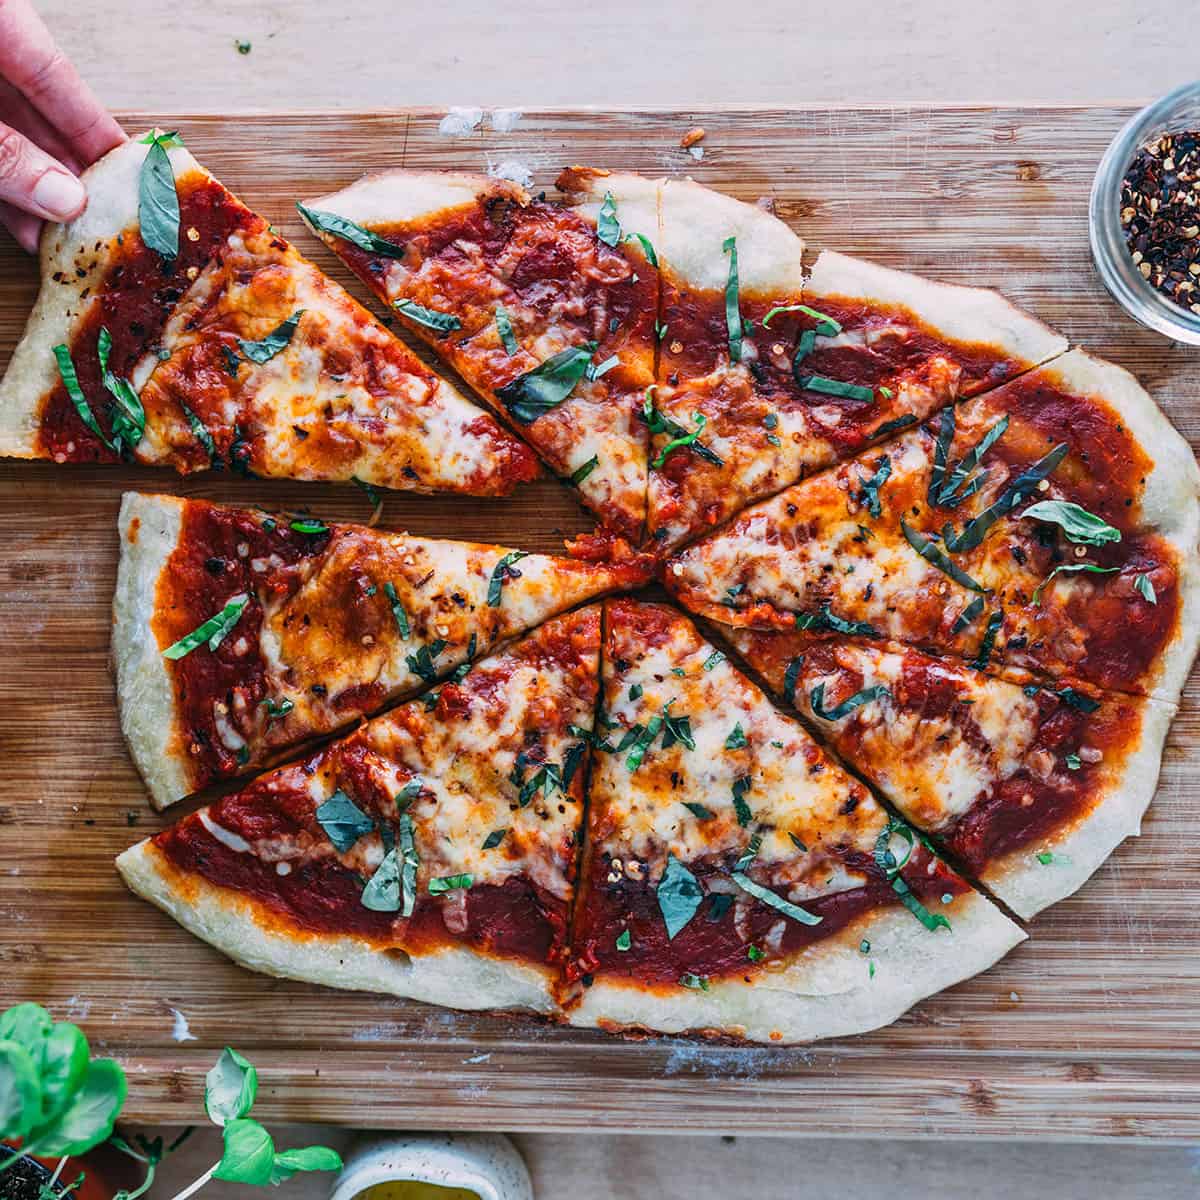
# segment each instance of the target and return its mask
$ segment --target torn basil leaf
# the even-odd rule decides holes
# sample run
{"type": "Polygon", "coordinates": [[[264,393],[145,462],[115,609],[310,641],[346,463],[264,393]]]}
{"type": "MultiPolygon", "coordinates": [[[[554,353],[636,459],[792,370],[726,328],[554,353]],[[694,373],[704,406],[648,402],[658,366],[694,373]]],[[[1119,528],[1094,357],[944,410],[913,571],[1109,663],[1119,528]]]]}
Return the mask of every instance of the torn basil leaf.
{"type": "Polygon", "coordinates": [[[887,686],[879,684],[864,688],[852,695],[832,709],[825,709],[824,704],[825,683],[821,682],[814,687],[810,695],[810,703],[812,710],[817,717],[828,722],[840,721],[858,708],[877,699],[890,697],[891,693],[887,686]]]}
{"type": "Polygon", "coordinates": [[[433,878],[429,881],[428,890],[430,895],[440,895],[451,891],[471,889],[474,882],[473,875],[469,873],[461,873],[450,876],[433,878]]]}
{"type": "Polygon", "coordinates": [[[747,745],[747,737],[743,728],[739,721],[727,736],[724,743],[724,748],[728,750],[733,750],[742,748],[747,745]]]}
{"type": "Polygon", "coordinates": [[[1099,702],[1071,687],[1065,687],[1053,693],[1066,703],[1074,708],[1085,713],[1093,713],[1101,707],[1099,702]]]}
{"type": "Polygon", "coordinates": [[[661,469],[668,457],[676,450],[689,447],[694,445],[707,424],[707,419],[702,413],[694,412],[691,418],[697,423],[694,431],[684,433],[667,442],[651,464],[652,469],[661,469]]]}
{"type": "Polygon", "coordinates": [[[594,456],[583,464],[572,473],[570,477],[571,483],[577,486],[584,482],[599,465],[599,460],[598,456],[594,456]]]}
{"type": "Polygon", "coordinates": [[[724,466],[724,461],[713,451],[697,439],[706,418],[697,413],[693,415],[700,421],[700,427],[692,434],[680,424],[667,417],[658,410],[653,401],[654,384],[646,390],[643,405],[642,414],[651,433],[657,435],[666,434],[677,441],[665,448],[651,465],[657,468],[662,466],[667,456],[675,446],[685,446],[699,457],[718,466],[724,466]]]}
{"type": "Polygon", "coordinates": [[[826,604],[816,613],[797,613],[795,620],[795,626],[798,631],[819,632],[834,632],[849,636],[858,636],[870,638],[879,638],[883,634],[867,622],[848,621],[833,613],[830,606],[826,604]]]}
{"type": "Polygon", "coordinates": [[[138,394],[128,380],[110,371],[108,365],[112,342],[108,329],[102,326],[98,336],[97,352],[104,386],[113,398],[111,419],[114,448],[119,453],[132,453],[143,438],[146,422],[146,414],[138,394]]]}
{"type": "Polygon", "coordinates": [[[629,929],[624,929],[618,936],[615,942],[615,948],[621,952],[626,952],[631,948],[632,942],[631,933],[629,929]]]}
{"type": "Polygon", "coordinates": [[[626,236],[624,240],[628,242],[636,240],[641,246],[644,254],[650,266],[657,269],[659,265],[654,246],[646,236],[640,233],[631,233],[626,236]]]}
{"type": "Polygon", "coordinates": [[[507,826],[492,831],[488,834],[481,847],[484,850],[496,849],[504,840],[509,831],[507,826]]]}
{"type": "Polygon", "coordinates": [[[419,860],[415,845],[415,835],[411,816],[406,810],[400,813],[398,822],[401,902],[402,915],[408,917],[412,915],[416,899],[417,875],[419,860]]]}
{"type": "Polygon", "coordinates": [[[411,628],[408,616],[393,583],[389,581],[384,584],[384,591],[391,608],[392,613],[400,635],[403,640],[408,640],[411,633],[411,628]]]}
{"type": "Polygon", "coordinates": [[[940,927],[951,929],[950,923],[944,915],[930,913],[913,893],[900,873],[908,862],[915,848],[916,838],[912,829],[902,821],[893,817],[879,834],[874,849],[875,863],[884,874],[902,904],[931,932],[940,927]],[[907,843],[904,857],[898,860],[890,848],[892,836],[897,834],[907,843]]]}
{"type": "Polygon", "coordinates": [[[603,201],[598,214],[596,230],[598,239],[605,244],[614,248],[620,243],[622,235],[617,213],[616,201],[611,191],[607,191],[604,196],[603,201]]]}
{"type": "Polygon", "coordinates": [[[891,475],[892,467],[889,455],[884,455],[875,461],[876,473],[869,479],[864,478],[859,471],[858,476],[862,489],[856,497],[859,502],[866,504],[871,517],[879,518],[882,512],[879,490],[891,475]]]}
{"type": "Polygon", "coordinates": [[[447,645],[445,639],[437,638],[433,642],[423,645],[416,651],[406,656],[406,662],[409,668],[427,683],[432,683],[436,679],[437,669],[434,660],[440,655],[447,645]]]}
{"type": "Polygon", "coordinates": [[[752,780],[750,775],[737,777],[732,784],[732,795],[736,817],[739,825],[744,828],[749,827],[753,820],[753,813],[744,797],[752,789],[752,780]]]}
{"type": "Polygon", "coordinates": [[[301,309],[295,312],[264,338],[258,341],[250,342],[238,339],[239,350],[245,359],[257,364],[262,364],[270,360],[289,345],[303,315],[305,310],[301,309]]]}
{"type": "Polygon", "coordinates": [[[721,662],[725,661],[726,656],[721,650],[714,650],[705,660],[703,666],[704,671],[710,671],[716,668],[721,662]]]}
{"type": "Polygon", "coordinates": [[[1090,563],[1079,563],[1075,564],[1063,564],[1056,567],[1042,580],[1035,590],[1031,598],[1031,604],[1040,605],[1044,590],[1058,574],[1077,573],[1084,572],[1096,574],[1109,574],[1119,572],[1119,567],[1104,568],[1090,563]]]}
{"type": "Polygon", "coordinates": [[[329,532],[329,527],[323,522],[315,518],[297,518],[290,521],[289,526],[293,531],[310,536],[318,536],[329,532]]]}
{"type": "Polygon", "coordinates": [[[804,661],[803,655],[794,658],[790,661],[786,669],[784,678],[783,695],[786,702],[794,706],[795,690],[804,661]]]}
{"type": "Polygon", "coordinates": [[[698,820],[710,820],[715,818],[715,813],[702,803],[685,801],[682,803],[698,820]]]}
{"type": "Polygon", "coordinates": [[[296,207],[307,223],[317,231],[331,234],[351,243],[360,249],[379,256],[398,259],[404,257],[404,247],[372,232],[363,226],[346,218],[330,212],[310,208],[299,202],[296,207]]]}
{"type": "Polygon", "coordinates": [[[180,405],[192,433],[200,443],[209,456],[210,462],[214,466],[218,465],[220,461],[214,440],[206,427],[200,419],[187,405],[180,401],[180,405]]]}
{"type": "Polygon", "coordinates": [[[395,912],[400,910],[401,904],[400,871],[397,848],[394,848],[386,853],[379,866],[365,886],[361,896],[361,904],[370,911],[385,912],[395,912]]]}
{"type": "Polygon", "coordinates": [[[728,237],[723,244],[723,250],[730,256],[727,280],[725,291],[725,307],[730,359],[731,363],[741,362],[743,347],[743,324],[740,312],[738,262],[736,237],[728,237]]]}
{"type": "Polygon", "coordinates": [[[951,627],[951,634],[956,635],[960,633],[975,621],[982,612],[985,606],[985,600],[983,596],[977,596],[965,607],[956,619],[951,627]]]}
{"type": "Polygon", "coordinates": [[[345,792],[340,788],[315,810],[316,819],[339,854],[346,853],[356,844],[359,839],[373,831],[375,827],[373,819],[357,806],[345,792]]]}
{"type": "Polygon", "coordinates": [[[969,665],[976,670],[983,671],[988,666],[994,646],[997,634],[1003,621],[1003,611],[997,610],[990,614],[980,645],[976,658],[969,665]]]}
{"type": "Polygon", "coordinates": [[[497,395],[514,419],[520,424],[530,424],[565,401],[586,373],[597,346],[596,342],[590,341],[581,345],[564,349],[497,390],[497,395]]]}
{"type": "Polygon", "coordinates": [[[162,652],[163,656],[170,660],[182,659],[207,641],[209,650],[214,652],[237,623],[249,602],[249,595],[239,594],[228,601],[220,611],[162,652]]]}
{"type": "Polygon", "coordinates": [[[777,306],[768,311],[761,322],[764,329],[770,329],[770,322],[774,316],[787,312],[798,311],[810,317],[817,323],[814,332],[823,337],[834,337],[842,332],[842,326],[835,319],[824,313],[803,303],[777,306]]]}
{"type": "Polygon", "coordinates": [[[661,714],[655,714],[633,741],[632,748],[626,760],[626,767],[631,773],[636,772],[643,760],[646,753],[657,738],[663,726],[664,718],[661,714]]]}
{"type": "Polygon", "coordinates": [[[708,991],[710,986],[708,978],[691,973],[684,973],[679,980],[680,985],[686,988],[694,990],[708,991]]]}
{"type": "Polygon", "coordinates": [[[775,909],[791,919],[808,926],[814,926],[820,924],[823,918],[785,899],[769,889],[759,884],[744,874],[735,871],[731,877],[734,883],[742,890],[761,902],[775,909]]]}
{"type": "Polygon", "coordinates": [[[407,299],[401,299],[394,302],[394,306],[400,314],[412,321],[443,336],[462,328],[461,322],[458,316],[425,307],[407,299]]]}
{"type": "Polygon", "coordinates": [[[176,182],[167,149],[183,145],[176,131],[163,134],[152,132],[141,141],[149,147],[140,169],[138,209],[140,236],[145,245],[165,260],[172,261],[179,255],[180,211],[176,182]]]}
{"type": "Polygon", "coordinates": [[[796,382],[801,389],[816,392],[821,394],[863,402],[870,402],[874,400],[874,391],[869,387],[845,382],[814,374],[795,374],[796,382]]]}
{"type": "Polygon", "coordinates": [[[80,386],[77,374],[68,346],[61,343],[53,348],[60,376],[65,389],[76,411],[85,427],[109,449],[113,449],[112,444],[103,432],[80,386]]]}
{"type": "Polygon", "coordinates": [[[1100,546],[1121,541],[1121,532],[1084,508],[1072,502],[1057,500],[1043,500],[1032,505],[1021,514],[1022,518],[1029,518],[1059,525],[1063,530],[1068,540],[1076,544],[1100,546]]]}
{"type": "Polygon", "coordinates": [[[507,553],[498,561],[490,577],[487,595],[487,605],[494,608],[500,606],[502,599],[502,591],[504,583],[511,578],[520,578],[520,572],[513,569],[513,564],[526,556],[526,552],[515,550],[507,553]]]}
{"type": "Polygon", "coordinates": [[[499,338],[504,349],[510,357],[518,352],[519,345],[515,336],[510,316],[503,304],[497,304],[495,311],[495,321],[499,338]]]}
{"type": "Polygon", "coordinates": [[[1138,593],[1149,603],[1153,605],[1157,605],[1157,595],[1152,581],[1148,575],[1144,573],[1140,573],[1134,577],[1134,586],[1138,593]]]}
{"type": "Polygon", "coordinates": [[[985,589],[957,566],[931,538],[926,538],[918,531],[909,526],[906,520],[901,517],[901,528],[907,542],[920,556],[947,575],[957,583],[975,592],[983,592],[985,589]]]}
{"type": "Polygon", "coordinates": [[[692,920],[703,898],[703,892],[698,881],[691,871],[673,855],[669,853],[666,867],[656,890],[657,902],[665,924],[669,941],[674,939],[681,930],[692,920]]]}
{"type": "MultiPolygon", "coordinates": [[[[936,496],[932,496],[933,489],[931,480],[931,502],[943,507],[954,507],[979,490],[986,479],[987,473],[973,475],[983,457],[1008,428],[1009,419],[1006,413],[988,430],[978,443],[950,470],[936,496]]],[[[945,412],[951,412],[950,428],[953,435],[953,409],[943,411],[943,433],[945,429],[945,412]]]]}

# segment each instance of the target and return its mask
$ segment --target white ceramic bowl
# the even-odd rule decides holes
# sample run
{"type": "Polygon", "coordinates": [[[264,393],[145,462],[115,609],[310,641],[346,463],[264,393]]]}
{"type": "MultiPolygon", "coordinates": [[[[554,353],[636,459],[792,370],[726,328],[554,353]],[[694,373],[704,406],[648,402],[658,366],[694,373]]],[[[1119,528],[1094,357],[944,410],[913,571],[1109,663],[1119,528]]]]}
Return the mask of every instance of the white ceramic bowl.
{"type": "Polygon", "coordinates": [[[527,1167],[510,1139],[498,1134],[453,1134],[413,1133],[374,1136],[356,1144],[348,1156],[331,1195],[331,1200],[352,1200],[369,1187],[392,1181],[417,1181],[475,1192],[483,1200],[533,1200],[533,1191],[527,1167]]]}

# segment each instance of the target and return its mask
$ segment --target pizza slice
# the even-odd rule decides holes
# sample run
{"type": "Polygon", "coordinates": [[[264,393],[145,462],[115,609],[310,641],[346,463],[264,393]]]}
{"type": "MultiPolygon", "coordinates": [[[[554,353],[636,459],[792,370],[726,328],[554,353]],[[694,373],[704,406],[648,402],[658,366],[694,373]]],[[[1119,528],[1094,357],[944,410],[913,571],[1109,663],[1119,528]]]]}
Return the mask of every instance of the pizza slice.
{"type": "Polygon", "coordinates": [[[1082,685],[1056,688],[981,674],[956,659],[937,659],[912,648],[855,641],[839,636],[729,629],[729,642],[782,699],[804,715],[842,758],[884,796],[913,826],[932,836],[973,876],[1024,919],[1076,891],[1125,838],[1139,833],[1140,821],[1156,790],[1163,743],[1176,707],[1156,701],[1097,691],[1082,685]]]}
{"type": "Polygon", "coordinates": [[[646,571],[636,559],[615,566],[520,552],[497,546],[425,538],[174,498],[128,493],[119,518],[121,554],[114,604],[113,648],[123,731],[156,806],[163,807],[210,784],[280,759],[286,751],[419,691],[547,619],[611,590],[641,583],[646,571]]]}
{"type": "Polygon", "coordinates": [[[607,603],[603,664],[603,719],[597,720],[585,856],[573,924],[569,1021],[579,1025],[727,1035],[756,1041],[795,1042],[868,1030],[895,1019],[916,1001],[990,966],[1024,937],[1022,931],[934,855],[906,824],[889,817],[864,785],[844,771],[794,720],[782,714],[674,609],[621,599],[607,603]]]}
{"type": "Polygon", "coordinates": [[[386,992],[458,1008],[523,1008],[549,1012],[565,947],[582,811],[585,764],[598,686],[599,609],[594,607],[557,618],[438,691],[377,718],[301,763],[281,768],[124,852],[116,863],[130,889],[164,909],[185,928],[251,969],[343,988],[386,992]]]}
{"type": "Polygon", "coordinates": [[[553,470],[578,488],[581,499],[621,536],[640,541],[645,513],[648,432],[641,418],[643,394],[654,379],[658,278],[653,240],[657,233],[657,183],[634,176],[574,168],[559,179],[568,204],[533,197],[515,183],[483,176],[398,170],[368,176],[346,189],[299,206],[306,221],[414,334],[422,338],[526,438],[553,470]]]}
{"type": "Polygon", "coordinates": [[[942,284],[828,251],[820,254],[807,283],[801,274],[802,240],[766,211],[686,181],[669,181],[662,187],[661,245],[663,342],[654,407],[657,414],[650,486],[650,523],[656,539],[669,545],[719,524],[742,508],[898,429],[912,425],[944,405],[995,386],[1066,350],[1066,341],[992,291],[942,284]]]}
{"type": "Polygon", "coordinates": [[[945,410],[922,426],[740,514],[726,529],[683,551],[665,568],[667,586],[688,608],[727,625],[889,638],[961,657],[982,669],[998,663],[1035,672],[1043,683],[1068,678],[1175,703],[1196,651],[1199,617],[1200,474],[1192,451],[1133,378],[1120,368],[1076,350],[997,389],[945,410]]]}
{"type": "Polygon", "coordinates": [[[500,495],[538,474],[536,461],[527,447],[422,364],[410,350],[199,165],[173,134],[154,134],[114,149],[87,172],[90,205],[73,223],[47,227],[42,239],[42,283],[37,303],[0,387],[0,455],[68,462],[115,462],[123,458],[187,472],[223,467],[266,476],[363,482],[396,489],[500,495]]]}

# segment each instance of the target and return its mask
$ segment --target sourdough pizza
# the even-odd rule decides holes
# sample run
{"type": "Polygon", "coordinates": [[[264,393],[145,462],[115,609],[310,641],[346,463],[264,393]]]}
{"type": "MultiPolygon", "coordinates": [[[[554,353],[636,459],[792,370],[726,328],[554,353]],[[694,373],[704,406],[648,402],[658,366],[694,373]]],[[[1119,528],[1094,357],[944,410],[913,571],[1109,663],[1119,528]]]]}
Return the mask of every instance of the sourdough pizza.
{"type": "Polygon", "coordinates": [[[648,430],[640,419],[643,394],[654,378],[658,283],[653,238],[657,231],[657,185],[634,176],[574,169],[559,180],[571,203],[551,203],[507,181],[478,176],[396,170],[366,177],[346,190],[299,205],[305,220],[414,333],[421,337],[526,438],[556,473],[575,484],[582,499],[615,531],[633,540],[641,539],[645,514],[648,430]]]}
{"type": "Polygon", "coordinates": [[[113,648],[123,729],[131,752],[159,808],[214,782],[263,765],[316,735],[330,732],[457,671],[497,645],[594,596],[643,581],[643,567],[631,558],[616,566],[537,555],[495,546],[425,538],[167,497],[126,494],[119,520],[121,555],[114,606],[113,648]]]}
{"type": "Polygon", "coordinates": [[[987,967],[1024,937],[1023,932],[933,854],[905,823],[889,818],[864,785],[844,771],[795,721],[782,714],[674,609],[619,599],[606,604],[602,719],[597,721],[586,847],[573,925],[570,1022],[616,1029],[690,1030],[762,1041],[803,1041],[866,1030],[894,1019],[918,999],[987,967]]]}
{"type": "Polygon", "coordinates": [[[663,184],[660,243],[663,341],[654,406],[660,416],[650,483],[649,521],[656,540],[671,545],[717,525],[752,501],[774,493],[813,470],[855,453],[869,442],[911,425],[944,405],[988,389],[1066,350],[1066,341],[991,291],[941,284],[827,251],[819,257],[807,282],[801,274],[802,241],[763,209],[739,203],[693,183],[671,181],[663,184]]]}
{"type": "Polygon", "coordinates": [[[985,675],[954,659],[933,657],[915,649],[827,635],[728,629],[729,640],[746,662],[915,827],[934,837],[966,870],[1024,919],[1077,890],[1123,839],[1138,833],[1141,819],[1155,791],[1164,739],[1175,709],[1171,704],[1076,686],[1056,686],[985,675]]]}
{"type": "Polygon", "coordinates": [[[1200,532],[1200,474],[1191,450],[1132,377],[1118,367],[1075,350],[995,390],[941,412],[922,427],[743,512],[724,530],[682,552],[666,568],[666,583],[687,607],[724,624],[890,638],[967,659],[982,668],[1001,663],[1035,672],[1045,681],[1067,676],[1105,688],[1175,702],[1194,657],[1200,625],[1197,543],[1200,532]]]}
{"type": "Polygon", "coordinates": [[[538,472],[530,450],[431,371],[344,291],[299,255],[269,224],[228,192],[170,135],[153,134],[117,147],[86,173],[90,205],[76,221],[44,230],[41,251],[42,281],[38,301],[0,388],[0,455],[67,462],[116,462],[122,458],[188,472],[222,467],[271,477],[361,481],[390,488],[500,496],[538,472]]]}
{"type": "Polygon", "coordinates": [[[161,907],[190,931],[252,969],[346,988],[382,991],[459,1008],[524,1008],[549,1012],[565,948],[582,808],[585,762],[597,693],[600,613],[596,606],[554,619],[512,647],[476,665],[466,676],[378,718],[303,762],[276,771],[127,850],[117,864],[130,888],[161,907]]]}

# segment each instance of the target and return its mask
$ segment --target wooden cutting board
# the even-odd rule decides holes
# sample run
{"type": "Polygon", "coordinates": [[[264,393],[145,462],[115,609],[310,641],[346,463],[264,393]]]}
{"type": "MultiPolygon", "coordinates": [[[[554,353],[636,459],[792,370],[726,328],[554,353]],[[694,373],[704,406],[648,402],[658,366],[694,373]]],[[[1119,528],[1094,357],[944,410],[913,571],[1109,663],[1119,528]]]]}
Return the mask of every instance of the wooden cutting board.
{"type": "MultiPolygon", "coordinates": [[[[312,510],[328,518],[365,520],[368,504],[356,489],[278,484],[205,474],[185,481],[147,469],[92,469],[0,462],[0,1004],[32,998],[81,1023],[97,1048],[121,1059],[131,1074],[128,1114],[149,1122],[202,1121],[202,1076],[221,1046],[232,1043],[260,1066],[263,1118],[440,1128],[696,1130],[773,1133],[1046,1138],[1129,1137],[1196,1141],[1200,1129],[1200,689],[1193,680],[1167,746],[1161,787],[1141,838],[1126,844],[1081,892],[1033,922],[1033,938],[984,975],[929,1000],[882,1032],[808,1048],[728,1048],[667,1039],[633,1041],[268,979],[239,969],[124,890],[110,863],[128,843],[159,828],[120,739],[107,656],[116,549],[114,526],[121,490],[135,488],[312,510]]],[[[1124,108],[985,108],[527,114],[510,133],[439,134],[440,112],[234,116],[129,115],[127,128],[178,127],[198,158],[340,280],[346,273],[301,227],[291,203],[348,183],[364,171],[396,166],[473,169],[517,159],[547,188],[565,163],[694,177],[748,201],[763,197],[817,249],[828,246],[954,282],[998,287],[1069,338],[1134,370],[1194,445],[1200,437],[1200,356],[1132,326],[1101,289],[1089,261],[1085,210],[1093,168],[1128,113],[1124,108]],[[680,135],[696,124],[707,129],[702,162],[679,148],[680,135]]],[[[563,488],[546,481],[502,502],[389,496],[386,526],[549,550],[590,522],[563,488]]],[[[0,246],[0,367],[6,362],[35,295],[36,269],[5,240],[0,246]]]]}

